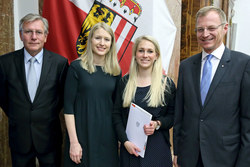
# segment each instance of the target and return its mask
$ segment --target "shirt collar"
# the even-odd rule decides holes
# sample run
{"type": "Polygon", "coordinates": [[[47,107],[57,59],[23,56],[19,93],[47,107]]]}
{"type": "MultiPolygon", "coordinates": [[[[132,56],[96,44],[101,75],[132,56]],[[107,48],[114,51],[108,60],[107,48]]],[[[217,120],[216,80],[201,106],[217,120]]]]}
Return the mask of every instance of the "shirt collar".
{"type": "MultiPolygon", "coordinates": [[[[39,64],[42,63],[43,53],[43,49],[35,56],[34,56],[39,64]]],[[[32,57],[24,47],[24,59],[25,63],[28,63],[31,57],[32,57]]]]}
{"type": "MultiPolygon", "coordinates": [[[[225,45],[222,43],[220,46],[211,53],[214,57],[220,60],[223,54],[225,49],[225,45]]],[[[206,56],[209,54],[207,53],[203,50],[202,53],[202,61],[206,60],[206,56]]]]}

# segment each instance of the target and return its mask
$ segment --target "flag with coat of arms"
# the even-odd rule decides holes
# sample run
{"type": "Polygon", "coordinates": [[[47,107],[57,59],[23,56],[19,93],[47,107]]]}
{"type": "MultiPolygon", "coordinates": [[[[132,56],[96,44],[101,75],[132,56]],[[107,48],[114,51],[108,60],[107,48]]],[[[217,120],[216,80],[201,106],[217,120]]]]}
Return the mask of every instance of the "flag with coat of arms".
{"type": "Polygon", "coordinates": [[[111,26],[115,34],[118,58],[123,74],[128,72],[132,54],[132,49],[133,41],[138,37],[142,35],[150,35],[156,38],[160,45],[164,71],[167,72],[169,63],[171,58],[175,39],[176,29],[167,7],[165,0],[44,0],[43,11],[43,16],[49,20],[49,35],[45,47],[47,49],[55,52],[69,59],[69,62],[73,61],[84,53],[86,48],[88,34],[92,26],[98,22],[104,22],[111,26]]]}

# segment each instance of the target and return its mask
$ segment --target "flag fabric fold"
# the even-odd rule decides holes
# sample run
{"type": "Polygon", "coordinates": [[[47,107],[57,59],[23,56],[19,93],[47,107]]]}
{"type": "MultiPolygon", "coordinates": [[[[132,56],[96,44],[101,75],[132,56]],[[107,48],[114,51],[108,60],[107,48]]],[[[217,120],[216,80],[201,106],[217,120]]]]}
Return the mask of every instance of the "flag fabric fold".
{"type": "Polygon", "coordinates": [[[159,42],[161,49],[164,70],[167,72],[173,49],[176,31],[176,28],[167,8],[165,0],[158,0],[156,1],[148,0],[82,0],[44,0],[43,11],[43,16],[48,19],[50,27],[49,30],[49,35],[45,47],[49,50],[53,51],[69,59],[69,62],[73,61],[85,52],[88,34],[92,26],[98,22],[104,22],[111,26],[115,34],[117,50],[117,54],[120,65],[124,74],[128,72],[132,54],[132,48],[133,42],[138,36],[145,35],[150,35],[155,37],[159,42]]]}

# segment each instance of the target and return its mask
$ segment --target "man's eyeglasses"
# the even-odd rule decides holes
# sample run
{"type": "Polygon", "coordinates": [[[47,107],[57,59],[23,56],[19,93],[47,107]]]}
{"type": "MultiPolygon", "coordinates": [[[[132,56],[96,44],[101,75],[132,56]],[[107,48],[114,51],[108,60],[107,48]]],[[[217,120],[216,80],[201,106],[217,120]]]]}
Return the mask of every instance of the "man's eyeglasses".
{"type": "Polygon", "coordinates": [[[33,32],[34,34],[35,32],[36,36],[41,36],[45,33],[43,31],[37,30],[23,30],[23,34],[24,33],[31,36],[32,34],[33,36],[33,32]]]}
{"type": "Polygon", "coordinates": [[[202,27],[199,27],[195,28],[195,32],[202,33],[206,30],[205,29],[210,32],[212,32],[216,30],[221,26],[225,24],[226,23],[223,23],[217,26],[213,26],[205,27],[206,28],[202,27]]]}

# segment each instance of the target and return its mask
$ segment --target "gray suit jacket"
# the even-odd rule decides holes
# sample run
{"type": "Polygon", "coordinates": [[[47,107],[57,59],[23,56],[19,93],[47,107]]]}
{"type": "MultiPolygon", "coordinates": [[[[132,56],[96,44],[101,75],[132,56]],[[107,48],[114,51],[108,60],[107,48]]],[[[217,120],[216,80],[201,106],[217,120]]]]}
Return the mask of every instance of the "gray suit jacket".
{"type": "Polygon", "coordinates": [[[174,133],[174,154],[178,156],[178,164],[182,167],[195,167],[200,151],[205,167],[248,167],[250,163],[250,100],[250,57],[240,52],[231,51],[226,48],[223,55],[209,89],[204,105],[201,104],[200,89],[201,54],[201,53],[193,56],[183,61],[180,66],[178,83],[176,95],[174,133]]]}
{"type": "Polygon", "coordinates": [[[59,113],[63,106],[63,92],[65,79],[68,66],[68,62],[67,59],[57,54],[51,52],[44,49],[43,62],[40,80],[33,104],[30,99],[26,82],[24,62],[24,49],[22,49],[17,51],[0,56],[0,105],[8,117],[9,123],[9,142],[11,149],[21,153],[26,153],[31,150],[32,144],[39,153],[45,153],[61,146],[62,140],[61,130],[59,117],[59,113]]]}

